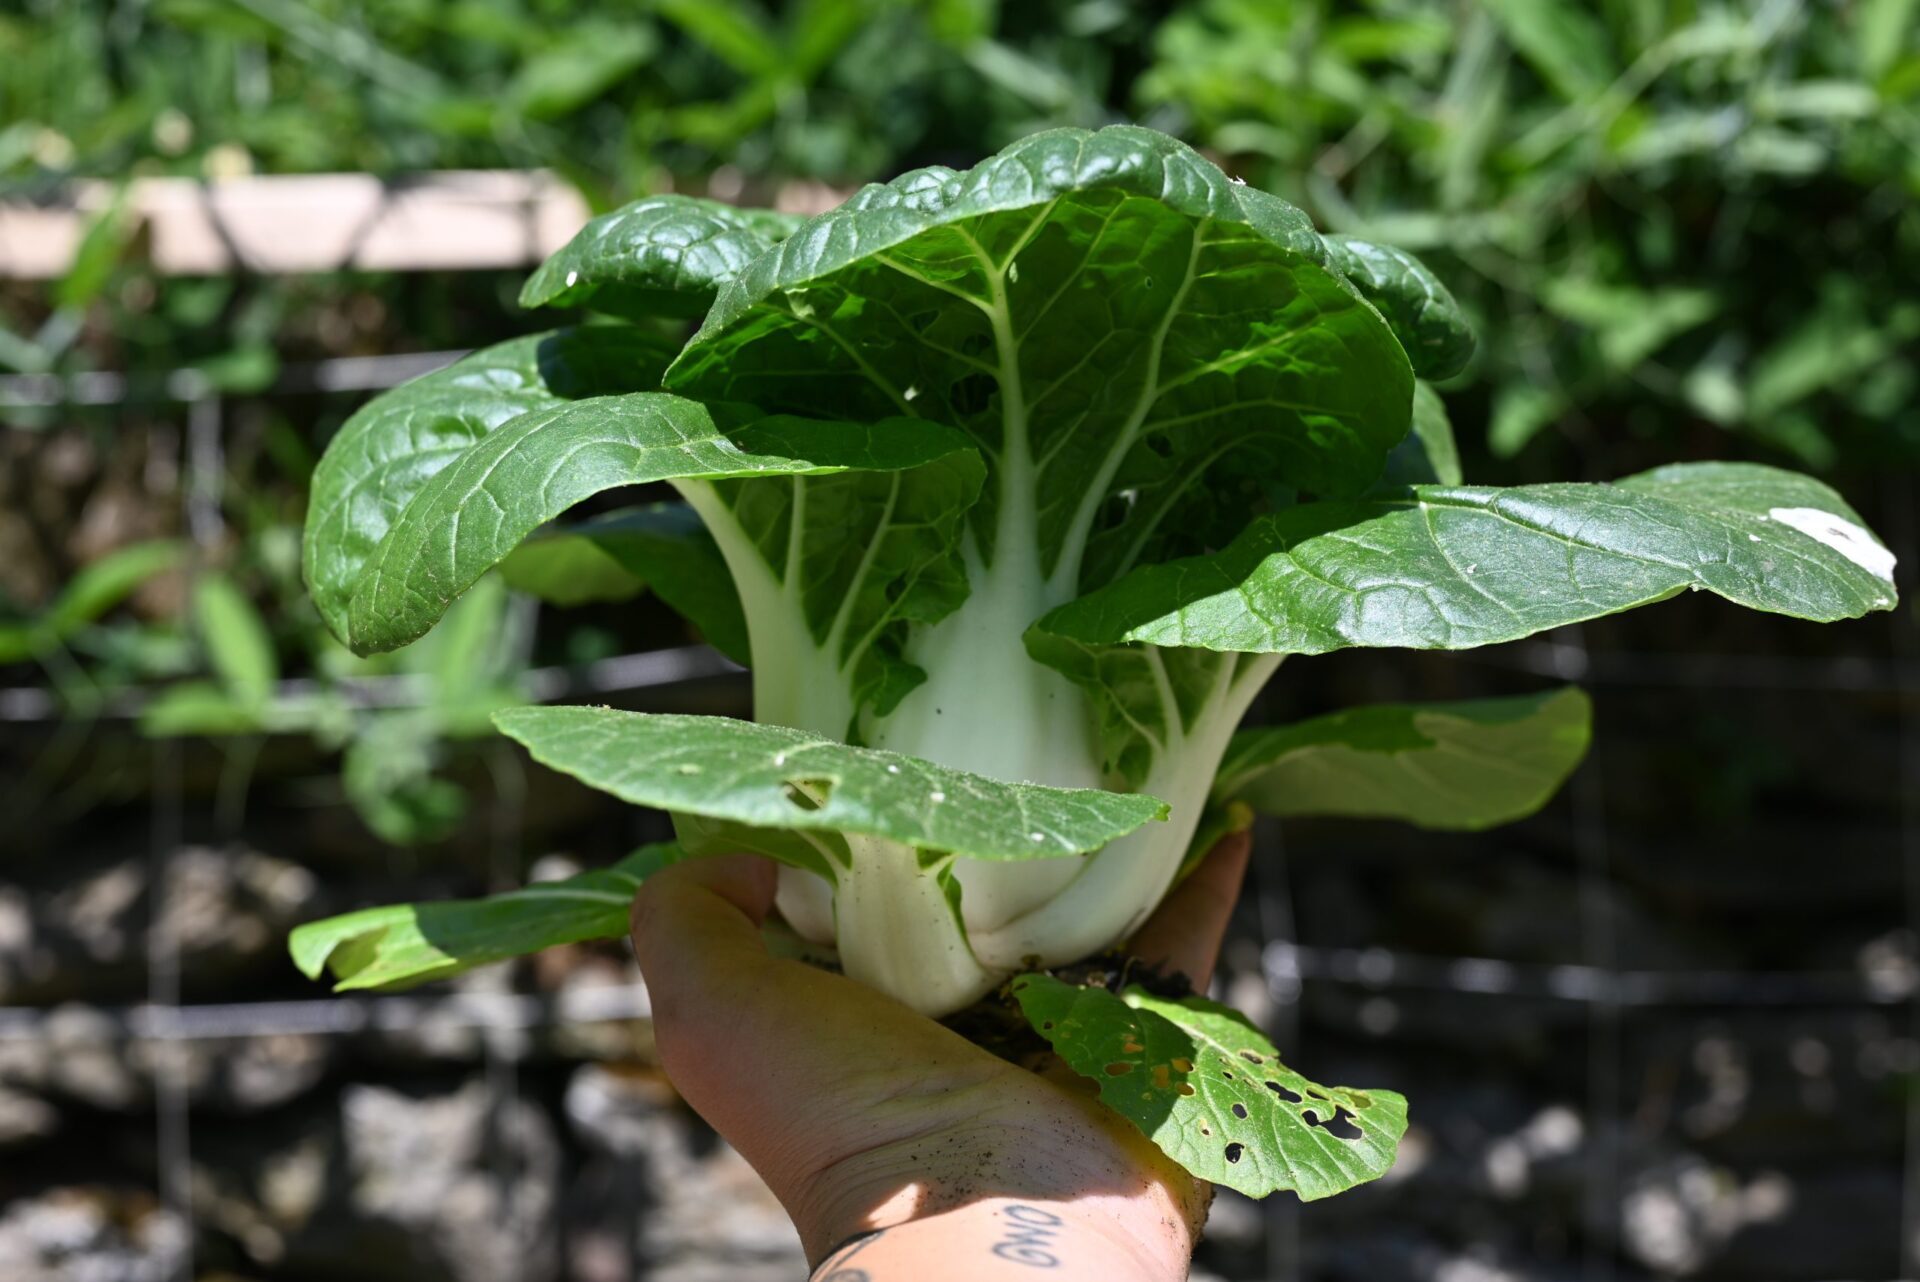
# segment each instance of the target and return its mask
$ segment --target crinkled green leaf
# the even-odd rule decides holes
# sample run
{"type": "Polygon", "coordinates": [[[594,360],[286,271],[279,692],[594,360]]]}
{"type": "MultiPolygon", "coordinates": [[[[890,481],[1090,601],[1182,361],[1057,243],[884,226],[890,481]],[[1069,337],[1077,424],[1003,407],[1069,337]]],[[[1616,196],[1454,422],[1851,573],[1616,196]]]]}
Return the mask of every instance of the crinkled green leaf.
{"type": "Polygon", "coordinates": [[[1507,488],[1419,486],[1398,499],[1302,505],[1262,519],[1221,553],[1151,567],[1050,613],[1036,627],[1086,644],[1134,641],[1255,652],[1313,654],[1353,646],[1459,649],[1499,642],[1664,599],[1684,589],[1707,590],[1747,607],[1818,621],[1852,618],[1893,606],[1892,557],[1833,490],[1809,478],[1758,465],[1712,463],[1672,465],[1612,484],[1553,484],[1507,488]]]}
{"type": "Polygon", "coordinates": [[[1118,127],[1037,133],[964,173],[930,167],[863,190],[839,209],[810,221],[724,286],[699,333],[668,373],[674,388],[806,414],[911,414],[962,427],[980,442],[991,473],[972,525],[990,562],[1002,499],[1001,474],[1012,476],[1011,502],[1031,507],[1044,570],[1077,551],[1079,532],[1136,518],[1107,505],[1130,456],[1142,461],[1173,436],[1259,437],[1264,463],[1288,482],[1318,492],[1359,493],[1406,430],[1412,379],[1406,356],[1378,313],[1327,262],[1327,248],[1301,212],[1278,198],[1234,182],[1192,149],[1152,130],[1118,127]]]}
{"type": "Polygon", "coordinates": [[[348,607],[365,566],[404,510],[427,482],[477,441],[521,414],[579,398],[655,388],[673,348],[667,342],[629,326],[595,326],[526,336],[493,346],[376,397],[352,416],[331,443],[314,473],[303,546],[304,570],[310,592],[329,629],[344,642],[350,638],[348,607]]]}
{"type": "Polygon", "coordinates": [[[288,945],[298,969],[314,980],[330,969],[339,990],[406,987],[560,944],[625,936],[632,897],[646,876],[685,856],[672,844],[645,846],[613,866],[480,899],[439,901],[372,908],[301,925],[292,930],[288,945]]]}
{"type": "Polygon", "coordinates": [[[502,562],[502,572],[509,585],[561,605],[627,599],[648,588],[695,625],[711,645],[743,665],[749,662],[748,638],[739,598],[724,559],[697,515],[683,503],[660,503],[611,513],[579,524],[554,527],[527,540],[502,562]]]}
{"type": "Polygon", "coordinates": [[[584,306],[631,318],[701,315],[713,301],[717,289],[803,221],[799,216],[739,209],[715,200],[665,193],[644,198],[593,219],[537,269],[523,287],[519,301],[523,307],[584,306]]]}
{"type": "Polygon", "coordinates": [[[1436,275],[1411,254],[1399,249],[1350,236],[1330,235],[1325,238],[1334,265],[1382,312],[1421,379],[1444,379],[1463,370],[1473,353],[1476,341],[1464,311],[1436,275]]]}
{"type": "Polygon", "coordinates": [[[1447,703],[1360,707],[1280,727],[1243,730],[1235,736],[1220,767],[1213,793],[1216,802],[1242,801],[1270,815],[1397,819],[1433,829],[1482,829],[1526,817],[1549,800],[1584,757],[1591,735],[1591,705],[1583,691],[1570,687],[1533,695],[1447,703]]]}
{"type": "Polygon", "coordinates": [[[1153,996],[1137,986],[1116,994],[1103,987],[1079,987],[1037,972],[1015,978],[1011,990],[1025,1017],[1072,1069],[1097,1083],[1101,1101],[1130,1120],[1176,1162],[1197,1177],[1257,1198],[1290,1189],[1306,1202],[1330,1196],[1377,1178],[1392,1168],[1407,1121],[1406,1099],[1394,1091],[1318,1086],[1283,1064],[1275,1047],[1243,1014],[1199,997],[1172,1000],[1153,996]]]}
{"type": "Polygon", "coordinates": [[[632,803],[765,829],[854,834],[887,838],[925,851],[989,860],[1048,858],[1083,854],[1166,814],[1165,804],[1148,796],[994,781],[894,753],[856,747],[786,728],[718,717],[642,714],[586,706],[513,709],[495,717],[503,733],[525,745],[537,761],[632,803]]]}
{"type": "Polygon", "coordinates": [[[962,435],[936,425],[897,420],[865,425],[764,416],[745,406],[710,406],[663,393],[640,393],[565,403],[523,415],[472,444],[421,487],[367,564],[348,607],[349,642],[360,652],[392,649],[422,635],[463,591],[516,548],[534,529],[585,499],[609,489],[672,478],[716,478],[911,468],[971,447],[962,435]]]}

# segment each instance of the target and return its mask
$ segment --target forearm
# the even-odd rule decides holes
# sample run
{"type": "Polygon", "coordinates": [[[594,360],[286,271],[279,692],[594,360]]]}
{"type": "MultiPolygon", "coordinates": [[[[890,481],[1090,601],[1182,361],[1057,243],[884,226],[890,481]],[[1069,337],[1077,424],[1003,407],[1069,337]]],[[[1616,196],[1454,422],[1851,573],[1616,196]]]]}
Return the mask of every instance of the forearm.
{"type": "Polygon", "coordinates": [[[1121,1223],[1098,1199],[1058,1202],[994,1198],[878,1231],[835,1249],[812,1274],[816,1282],[1005,1282],[1042,1277],[1060,1282],[1177,1282],[1187,1276],[1187,1234],[1184,1224],[1121,1223]]]}

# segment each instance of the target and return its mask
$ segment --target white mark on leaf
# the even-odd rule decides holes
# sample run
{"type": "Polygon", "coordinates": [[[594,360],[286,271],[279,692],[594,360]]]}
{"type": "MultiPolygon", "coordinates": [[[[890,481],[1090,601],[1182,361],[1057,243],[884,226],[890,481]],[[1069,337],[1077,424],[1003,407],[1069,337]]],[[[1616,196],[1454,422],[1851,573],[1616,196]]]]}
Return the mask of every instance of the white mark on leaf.
{"type": "Polygon", "coordinates": [[[946,798],[944,792],[940,791],[935,791],[930,794],[929,800],[934,803],[938,803],[943,802],[946,798]]]}
{"type": "Polygon", "coordinates": [[[566,287],[571,288],[577,284],[579,278],[579,274],[577,270],[572,270],[567,273],[565,280],[566,287]]]}
{"type": "Polygon", "coordinates": [[[915,386],[908,386],[902,394],[902,400],[910,402],[917,398],[919,394],[919,389],[915,386]]]}
{"type": "Polygon", "coordinates": [[[1878,542],[1868,531],[1837,515],[1817,508],[1772,508],[1768,516],[1816,540],[1877,577],[1891,582],[1896,561],[1894,554],[1878,542]]]}

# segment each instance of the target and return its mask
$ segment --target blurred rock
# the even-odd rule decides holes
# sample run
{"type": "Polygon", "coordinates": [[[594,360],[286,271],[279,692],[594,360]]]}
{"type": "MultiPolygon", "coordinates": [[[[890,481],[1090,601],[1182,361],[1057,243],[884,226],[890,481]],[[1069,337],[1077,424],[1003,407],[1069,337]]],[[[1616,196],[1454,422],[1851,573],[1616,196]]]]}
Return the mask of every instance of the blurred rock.
{"type": "Polygon", "coordinates": [[[41,889],[0,885],[0,1005],[43,1005],[76,998],[133,1000],[146,994],[151,927],[160,929],[178,952],[183,987],[191,992],[232,980],[259,959],[278,956],[289,928],[306,917],[317,890],[312,874],[292,863],[243,846],[188,846],[176,851],[166,862],[157,908],[151,901],[150,864],[144,856],[59,868],[57,884],[41,889]]]}
{"type": "Polygon", "coordinates": [[[658,1074],[586,1064],[574,1072],[566,1090],[565,1107],[570,1130],[591,1154],[568,1196],[567,1256],[572,1276],[580,1282],[623,1282],[641,1276],[653,1282],[786,1282],[806,1274],[806,1263],[796,1234],[777,1200],[734,1150],[712,1135],[658,1074]]]}
{"type": "Polygon", "coordinates": [[[180,1219],[160,1209],[146,1192],[95,1188],[59,1188],[34,1197],[17,1200],[0,1210],[0,1277],[10,1282],[172,1282],[189,1253],[189,1235],[180,1219]]]}
{"type": "Polygon", "coordinates": [[[0,1150],[41,1139],[57,1132],[60,1126],[60,1111],[52,1104],[36,1095],[0,1086],[0,1150]]]}
{"type": "MultiPolygon", "coordinates": [[[[134,1036],[125,1023],[103,1009],[73,1003],[56,1008],[45,1016],[39,1037],[0,1040],[0,1101],[6,1088],[26,1088],[43,1095],[68,1098],[107,1111],[150,1111],[159,1073],[171,1070],[193,1108],[245,1114],[280,1106],[311,1088],[324,1076],[335,1047],[319,1035],[278,1033],[252,1037],[164,1040],[134,1036]]],[[[4,1142],[4,1123],[0,1121],[0,1142],[4,1142]]]]}
{"type": "Polygon", "coordinates": [[[221,1136],[196,1149],[195,1197],[200,1215],[239,1243],[255,1265],[299,1277],[351,1278],[358,1282],[551,1282],[560,1275],[555,1223],[559,1208],[561,1153],[548,1119],[536,1105],[518,1099],[501,1104],[485,1081],[475,1078],[449,1091],[407,1092],[372,1086],[348,1086],[336,1112],[311,1114],[259,1133],[221,1136]]]}
{"type": "Polygon", "coordinates": [[[1629,1182],[1620,1206],[1620,1241],[1630,1258],[1666,1276],[1693,1276],[1722,1254],[1726,1243],[1748,1223],[1781,1218],[1791,1206],[1791,1187],[1777,1175],[1761,1175],[1747,1182],[1725,1168],[1714,1166],[1693,1155],[1683,1155],[1636,1173],[1629,1182]]]}

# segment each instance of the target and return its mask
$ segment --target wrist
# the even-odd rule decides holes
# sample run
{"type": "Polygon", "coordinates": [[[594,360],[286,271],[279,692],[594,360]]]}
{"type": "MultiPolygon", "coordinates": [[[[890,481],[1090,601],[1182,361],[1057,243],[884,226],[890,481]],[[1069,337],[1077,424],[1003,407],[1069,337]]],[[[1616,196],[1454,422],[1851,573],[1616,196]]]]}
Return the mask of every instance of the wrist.
{"type": "Polygon", "coordinates": [[[1038,1271],[1064,1282],[1176,1282],[1187,1277],[1192,1243],[1183,1223],[1174,1226],[1130,1222],[1135,1216],[1150,1216],[1146,1207],[1098,1207],[1098,1198],[1055,1201],[992,1197],[868,1233],[831,1251],[811,1275],[813,1282],[983,1282],[1028,1278],[1038,1271]]]}
{"type": "MultiPolygon", "coordinates": [[[[926,1242],[925,1231],[896,1232],[919,1224],[938,1225],[936,1236],[961,1232],[975,1245],[1017,1205],[1060,1218],[1061,1229],[1088,1243],[1078,1254],[1129,1263],[1134,1272],[1113,1276],[1150,1282],[1184,1277],[1211,1191],[1169,1160],[1132,1125],[1090,1097],[1073,1095],[1063,1108],[1057,1088],[1037,1077],[1017,1085],[998,1082],[990,1100],[964,1089],[944,1091],[936,1124],[886,1138],[814,1172],[784,1197],[812,1261],[883,1229],[905,1246],[907,1236],[926,1242]],[[1041,1109],[1027,1095],[1047,1098],[1051,1108],[1041,1109]]],[[[1002,1255],[995,1260],[1015,1266],[1009,1277],[1033,1272],[1002,1255]]]]}

